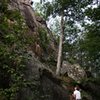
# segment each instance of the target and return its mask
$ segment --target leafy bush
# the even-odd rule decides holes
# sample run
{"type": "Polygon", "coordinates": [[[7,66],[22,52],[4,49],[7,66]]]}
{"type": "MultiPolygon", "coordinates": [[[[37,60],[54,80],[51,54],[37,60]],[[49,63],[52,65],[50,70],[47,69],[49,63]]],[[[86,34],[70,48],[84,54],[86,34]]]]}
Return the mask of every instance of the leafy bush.
{"type": "Polygon", "coordinates": [[[27,52],[28,44],[29,46],[29,41],[26,40],[29,40],[25,33],[27,32],[27,26],[26,26],[23,18],[18,10],[11,11],[7,9],[7,1],[5,0],[1,0],[0,3],[1,6],[2,4],[2,8],[0,5],[0,99],[5,100],[15,100],[15,96],[16,97],[18,92],[20,89],[21,88],[25,87],[26,83],[25,85],[26,82],[24,74],[26,67],[26,63],[30,57],[29,56],[27,52]]]}
{"type": "Polygon", "coordinates": [[[49,41],[49,39],[48,39],[46,30],[42,28],[40,28],[38,29],[39,35],[40,41],[39,41],[41,45],[41,48],[42,46],[45,51],[46,51],[48,47],[49,41]]]}

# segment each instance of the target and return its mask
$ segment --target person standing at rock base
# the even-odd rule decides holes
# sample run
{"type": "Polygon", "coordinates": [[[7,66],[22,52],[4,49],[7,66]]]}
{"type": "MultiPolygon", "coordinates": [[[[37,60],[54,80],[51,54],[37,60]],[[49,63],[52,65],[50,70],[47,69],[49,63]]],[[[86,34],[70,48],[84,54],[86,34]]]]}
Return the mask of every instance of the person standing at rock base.
{"type": "Polygon", "coordinates": [[[75,99],[76,100],[81,100],[81,92],[80,92],[78,87],[73,88],[75,89],[73,93],[73,95],[75,99]]]}

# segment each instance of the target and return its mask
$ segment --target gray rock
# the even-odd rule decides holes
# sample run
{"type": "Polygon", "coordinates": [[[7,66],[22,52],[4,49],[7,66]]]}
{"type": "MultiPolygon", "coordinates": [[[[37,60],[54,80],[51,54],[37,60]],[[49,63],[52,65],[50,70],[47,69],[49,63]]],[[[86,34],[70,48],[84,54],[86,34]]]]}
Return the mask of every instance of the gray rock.
{"type": "Polygon", "coordinates": [[[61,75],[62,73],[64,75],[67,71],[68,76],[72,78],[77,81],[79,81],[85,77],[86,75],[86,74],[83,68],[78,64],[73,64],[73,65],[65,61],[64,61],[62,65],[61,71],[61,75]]]}

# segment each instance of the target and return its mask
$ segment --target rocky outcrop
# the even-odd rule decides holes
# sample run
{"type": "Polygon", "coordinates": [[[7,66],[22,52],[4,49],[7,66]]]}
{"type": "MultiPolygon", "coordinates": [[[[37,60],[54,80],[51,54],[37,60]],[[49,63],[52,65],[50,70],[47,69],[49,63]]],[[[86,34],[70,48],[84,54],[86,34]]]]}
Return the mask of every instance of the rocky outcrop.
{"type": "Polygon", "coordinates": [[[65,61],[64,61],[61,69],[61,73],[62,75],[66,74],[70,77],[77,81],[79,81],[87,76],[86,75],[86,74],[83,68],[78,64],[73,64],[73,65],[65,61]]]}
{"type": "Polygon", "coordinates": [[[56,78],[57,77],[55,77],[49,72],[47,71],[49,70],[43,70],[42,77],[41,76],[42,80],[41,79],[42,86],[42,90],[44,94],[48,95],[48,99],[45,100],[62,100],[60,99],[65,100],[67,100],[65,99],[69,100],[69,95],[68,91],[69,93],[68,89],[65,89],[62,87],[61,80],[56,78]]]}
{"type": "Polygon", "coordinates": [[[53,36],[51,31],[48,28],[46,24],[46,22],[43,18],[36,14],[29,1],[31,0],[10,0],[10,3],[8,7],[9,10],[14,10],[16,9],[20,11],[24,18],[28,27],[28,31],[27,34],[31,36],[32,38],[33,36],[34,42],[31,46],[30,46],[32,51],[39,57],[43,57],[41,58],[46,60],[50,57],[49,56],[53,54],[55,59],[56,59],[57,55],[56,51],[57,52],[56,42],[53,36]],[[44,40],[41,41],[41,36],[43,36],[44,34],[45,36],[44,35],[45,38],[48,41],[44,40]],[[44,44],[46,44],[46,48],[45,46],[44,44]],[[43,33],[44,32],[46,33],[43,33]],[[39,52],[41,53],[38,53],[39,52]]]}
{"type": "Polygon", "coordinates": [[[29,100],[27,99],[34,100],[62,100],[60,99],[65,100],[69,100],[69,90],[63,87],[62,82],[62,80],[56,77],[54,73],[44,65],[37,59],[35,58],[33,53],[31,51],[29,52],[32,56],[31,60],[28,62],[27,67],[28,65],[27,70],[25,74],[26,80],[30,82],[31,84],[28,85],[28,87],[24,88],[21,90],[20,91],[18,94],[18,99],[16,100],[29,100]]]}
{"type": "MultiPolygon", "coordinates": [[[[27,63],[27,68],[25,74],[25,78],[27,82],[29,82],[26,87],[21,88],[21,89],[18,94],[16,100],[69,100],[69,86],[68,84],[66,89],[65,87],[67,86],[63,85],[62,84],[62,80],[55,76],[51,70],[45,65],[44,65],[40,62],[38,58],[42,57],[42,60],[43,58],[46,62],[52,55],[53,60],[57,58],[57,48],[55,44],[55,40],[52,34],[48,28],[47,27],[45,20],[39,16],[37,16],[35,12],[28,1],[27,3],[27,0],[10,0],[10,3],[8,7],[9,10],[19,10],[25,20],[25,24],[28,26],[27,35],[33,37],[31,38],[35,40],[34,41],[30,47],[28,48],[28,52],[31,56],[31,61],[30,59],[27,63]],[[47,34],[45,35],[48,41],[47,43],[45,40],[41,41],[41,36],[43,36],[43,34],[47,34]],[[45,48],[45,46],[42,42],[44,41],[44,43],[47,44],[45,48]]],[[[62,74],[68,73],[68,75],[77,81],[84,77],[85,73],[78,65],[72,65],[68,63],[64,62],[63,65],[62,70],[62,74]]],[[[69,84],[71,83],[67,83],[69,84]]]]}

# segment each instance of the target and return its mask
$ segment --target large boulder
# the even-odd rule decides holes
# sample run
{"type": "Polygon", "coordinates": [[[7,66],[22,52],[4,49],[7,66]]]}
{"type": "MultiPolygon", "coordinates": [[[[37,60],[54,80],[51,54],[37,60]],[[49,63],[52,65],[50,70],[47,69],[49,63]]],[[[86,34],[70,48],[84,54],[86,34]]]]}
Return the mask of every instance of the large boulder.
{"type": "Polygon", "coordinates": [[[62,65],[61,72],[61,74],[65,75],[67,72],[67,75],[77,81],[79,81],[85,77],[86,77],[86,74],[83,68],[78,64],[71,64],[68,62],[64,61],[62,65]]]}

